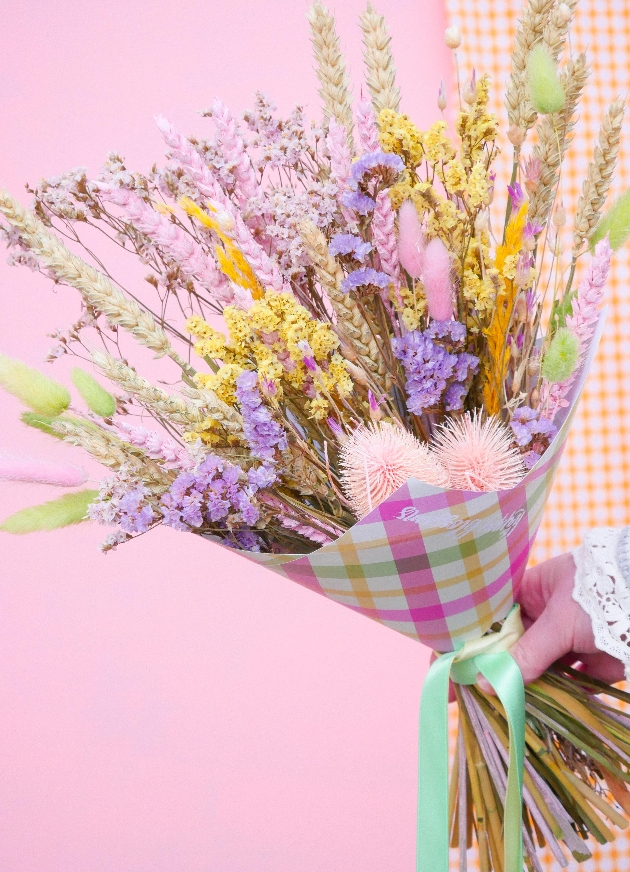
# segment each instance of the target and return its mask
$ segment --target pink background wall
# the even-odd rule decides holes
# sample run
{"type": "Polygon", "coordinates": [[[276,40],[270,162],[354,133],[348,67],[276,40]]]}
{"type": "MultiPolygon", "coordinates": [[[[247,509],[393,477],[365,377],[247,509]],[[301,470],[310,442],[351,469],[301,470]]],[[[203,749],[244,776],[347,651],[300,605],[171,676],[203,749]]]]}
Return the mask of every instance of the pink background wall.
{"type": "MultiPolygon", "coordinates": [[[[193,537],[162,530],[103,557],[97,547],[105,531],[93,524],[78,529],[17,539],[0,533],[0,871],[11,872],[335,872],[404,870],[413,868],[417,708],[428,653],[420,646],[193,537]]],[[[177,5],[139,0],[91,4],[59,0],[4,0],[0,45],[0,182],[21,197],[24,185],[84,163],[94,172],[110,148],[121,151],[130,166],[145,169],[164,152],[152,116],[163,111],[185,131],[203,133],[206,123],[194,113],[220,94],[236,112],[248,106],[255,86],[271,94],[283,110],[305,100],[311,116],[319,112],[303,0],[185,0],[177,5]]],[[[440,75],[448,76],[448,58],[442,44],[443,10],[439,0],[377,0],[390,22],[405,108],[423,125],[432,117],[440,75]]],[[[0,350],[39,366],[51,342],[45,332],[68,325],[78,308],[75,295],[21,269],[10,269],[0,258],[0,350]]],[[[18,404],[2,395],[0,447],[76,460],[78,453],[20,425],[18,404]]],[[[356,21],[361,0],[336,3],[340,33],[358,83],[360,42],[356,21]]],[[[2,484],[0,488],[0,516],[52,495],[42,488],[2,484]]]]}

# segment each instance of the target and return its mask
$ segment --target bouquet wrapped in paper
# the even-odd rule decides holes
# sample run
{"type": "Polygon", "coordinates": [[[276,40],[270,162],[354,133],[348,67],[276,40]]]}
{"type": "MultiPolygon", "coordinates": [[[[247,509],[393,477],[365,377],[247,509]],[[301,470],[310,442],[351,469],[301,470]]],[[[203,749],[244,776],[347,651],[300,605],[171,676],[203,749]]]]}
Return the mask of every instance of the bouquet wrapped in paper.
{"type": "MultiPolygon", "coordinates": [[[[0,191],[0,216],[11,259],[80,292],[81,312],[67,331],[57,331],[49,361],[73,355],[85,362],[70,372],[75,391],[18,361],[0,355],[0,384],[25,402],[24,424],[81,447],[110,470],[98,491],[78,489],[87,478],[80,468],[2,455],[1,476],[69,487],[67,495],[17,513],[1,524],[5,532],[24,533],[92,520],[112,526],[102,548],[109,551],[161,525],[200,535],[431,647],[440,654],[427,676],[421,712],[418,869],[447,872],[449,843],[460,848],[460,867],[475,834],[482,869],[513,870],[539,867],[535,844],[547,844],[564,865],[562,842],[577,859],[589,856],[585,840],[614,838],[603,818],[625,827],[630,756],[630,723],[597,695],[606,688],[562,666],[525,689],[509,648],[523,630],[514,602],[603,323],[601,305],[613,249],[624,243],[629,225],[626,197],[601,216],[618,153],[623,104],[617,100],[606,113],[575,216],[571,244],[567,249],[561,168],[587,75],[586,60],[564,49],[576,4],[530,1],[519,27],[506,100],[514,159],[511,183],[499,186],[493,167],[500,143],[500,123],[487,109],[490,79],[470,70],[449,106],[443,86],[436,102],[443,116],[423,132],[402,112],[386,25],[370,3],[361,18],[369,96],[353,106],[333,18],[318,1],[308,14],[325,112],[321,123],[306,124],[300,107],[281,119],[269,99],[257,93],[254,108],[237,119],[218,98],[205,112],[214,127],[209,139],[184,138],[165,117],[156,119],[167,146],[167,162],[145,174],[130,171],[115,153],[94,179],[82,168],[35,186],[30,211],[0,191]],[[141,262],[146,282],[123,281],[100,248],[92,255],[94,231],[141,262]],[[456,683],[461,736],[448,787],[446,718],[449,677],[456,683]],[[494,684],[499,697],[486,696],[473,684],[480,671],[494,684]],[[134,343],[153,352],[159,364],[134,353],[134,343]]],[[[449,28],[445,40],[455,53],[462,36],[449,28]]]]}

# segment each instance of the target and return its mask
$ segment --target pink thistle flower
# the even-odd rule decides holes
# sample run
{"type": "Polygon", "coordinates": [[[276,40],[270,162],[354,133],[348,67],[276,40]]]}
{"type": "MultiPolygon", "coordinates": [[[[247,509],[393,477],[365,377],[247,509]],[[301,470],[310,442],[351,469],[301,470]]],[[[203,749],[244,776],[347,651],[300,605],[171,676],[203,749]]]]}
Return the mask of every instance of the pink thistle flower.
{"type": "Polygon", "coordinates": [[[422,276],[427,300],[428,314],[436,321],[446,321],[451,318],[453,309],[450,255],[442,240],[436,237],[425,248],[422,276]]]}
{"type": "Polygon", "coordinates": [[[468,413],[458,419],[449,419],[435,432],[432,448],[434,454],[447,471],[450,488],[473,491],[490,491],[511,489],[523,478],[525,471],[519,451],[512,444],[514,435],[496,418],[483,419],[476,410],[472,415],[468,413]]]}
{"type": "Polygon", "coordinates": [[[398,243],[398,251],[400,263],[412,278],[419,278],[422,274],[426,243],[423,229],[416,209],[412,201],[408,199],[403,202],[398,211],[398,228],[399,232],[398,243]]]}
{"type": "Polygon", "coordinates": [[[8,481],[17,481],[44,484],[65,487],[74,487],[84,484],[87,480],[87,474],[82,468],[69,464],[57,464],[24,457],[20,457],[7,453],[1,452],[0,457],[0,479],[8,481]]]}
{"type": "Polygon", "coordinates": [[[341,474],[342,487],[357,517],[362,518],[385,500],[412,477],[431,485],[441,487],[447,485],[447,474],[437,459],[426,446],[401,427],[386,423],[374,423],[368,426],[360,426],[345,441],[340,448],[341,474]]]}
{"type": "Polygon", "coordinates": [[[381,148],[379,140],[378,131],[371,100],[370,98],[362,98],[356,108],[356,120],[358,136],[360,147],[363,154],[370,153],[377,151],[381,148]]]}

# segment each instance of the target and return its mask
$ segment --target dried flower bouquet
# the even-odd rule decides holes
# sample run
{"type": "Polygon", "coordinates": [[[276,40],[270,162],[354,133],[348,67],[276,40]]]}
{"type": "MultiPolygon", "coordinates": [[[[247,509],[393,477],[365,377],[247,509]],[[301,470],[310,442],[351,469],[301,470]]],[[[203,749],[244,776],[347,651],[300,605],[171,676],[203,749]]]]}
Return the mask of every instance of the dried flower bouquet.
{"type": "MultiPolygon", "coordinates": [[[[81,447],[112,471],[98,491],[80,490],[8,517],[1,529],[18,534],[92,520],[114,527],[102,546],[108,551],[162,524],[214,540],[443,652],[459,649],[507,616],[528,557],[594,343],[611,255],[629,237],[630,196],[624,196],[601,218],[619,152],[623,102],[615,101],[605,115],[574,218],[573,247],[563,249],[562,164],[588,74],[586,59],[565,48],[577,1],[529,0],[519,25],[506,98],[514,170],[509,187],[496,190],[493,163],[499,151],[500,121],[487,110],[490,79],[473,72],[458,89],[452,131],[443,116],[448,103],[443,86],[437,98],[441,118],[423,132],[402,113],[386,23],[369,2],[361,20],[369,97],[353,105],[333,16],[317,1],[308,13],[325,117],[309,127],[299,106],[284,120],[264,95],[238,120],[218,98],[204,113],[214,125],[208,140],[183,137],[165,117],[156,119],[168,150],[166,163],[144,175],[127,169],[122,158],[112,153],[96,179],[81,168],[36,186],[31,211],[0,191],[0,210],[11,260],[79,290],[82,313],[66,332],[57,331],[49,359],[74,354],[111,383],[110,391],[81,366],[71,376],[82,404],[75,404],[65,386],[13,359],[0,355],[0,384],[25,402],[24,423],[81,447]],[[137,257],[147,278],[143,290],[117,279],[107,266],[106,243],[137,257]],[[145,357],[132,358],[131,339],[170,362],[169,390],[142,375],[145,357]]],[[[561,841],[577,859],[589,855],[584,838],[612,839],[601,813],[619,827],[626,822],[611,802],[630,810],[630,734],[627,717],[599,700],[604,687],[568,669],[558,669],[528,687],[525,695],[522,835],[528,868],[539,870],[534,844],[548,844],[564,865],[561,841]]],[[[501,702],[463,684],[457,686],[461,731],[450,790],[449,825],[465,869],[467,846],[475,832],[482,870],[515,868],[521,855],[505,853],[502,829],[513,737],[501,702]]],[[[81,469],[6,457],[0,464],[0,476],[77,488],[86,481],[81,469]]],[[[461,34],[451,27],[444,36],[456,59],[461,34]]],[[[431,871],[448,861],[448,836],[431,871]]]]}

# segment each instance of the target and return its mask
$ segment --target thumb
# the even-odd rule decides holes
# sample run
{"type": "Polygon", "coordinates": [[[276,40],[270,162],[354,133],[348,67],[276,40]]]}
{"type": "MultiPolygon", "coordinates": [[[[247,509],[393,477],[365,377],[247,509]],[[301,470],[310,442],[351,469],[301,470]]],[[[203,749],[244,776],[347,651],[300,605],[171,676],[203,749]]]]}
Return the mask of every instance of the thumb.
{"type": "Polygon", "coordinates": [[[509,652],[515,660],[521,671],[524,683],[528,684],[538,678],[554,662],[564,656],[571,647],[570,641],[567,637],[566,629],[567,625],[549,603],[540,616],[514,645],[509,652]]]}

